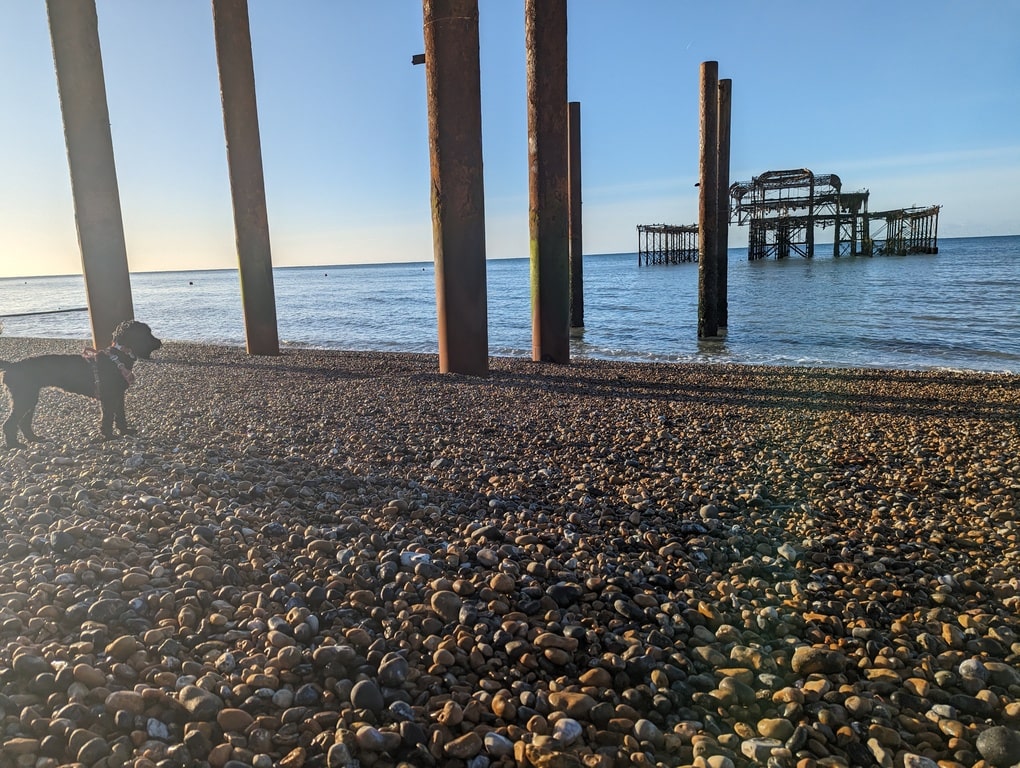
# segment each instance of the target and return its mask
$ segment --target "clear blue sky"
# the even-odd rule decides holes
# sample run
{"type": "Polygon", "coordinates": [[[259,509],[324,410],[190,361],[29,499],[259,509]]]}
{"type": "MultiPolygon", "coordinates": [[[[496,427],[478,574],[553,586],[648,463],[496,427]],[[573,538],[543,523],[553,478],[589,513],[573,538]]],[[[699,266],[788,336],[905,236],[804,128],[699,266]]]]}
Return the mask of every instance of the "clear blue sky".
{"type": "MultiPolygon", "coordinates": [[[[872,210],[942,203],[941,237],[1020,234],[1020,0],[867,0],[838,4],[813,0],[701,2],[674,0],[572,0],[569,6],[569,99],[582,102],[585,253],[632,252],[638,223],[690,223],[696,220],[699,64],[712,59],[733,83],[731,180],[746,180],[766,170],[801,167],[840,175],[845,189],[870,189],[872,210]]],[[[250,0],[250,14],[273,258],[277,266],[432,259],[424,69],[409,62],[423,47],[421,3],[414,0],[250,0]]],[[[236,260],[209,0],[98,0],[99,25],[130,270],[233,267],[236,260]]],[[[43,0],[0,0],[0,276],[81,272],[46,13],[43,0]]],[[[487,253],[490,258],[528,255],[527,135],[523,1],[480,0],[480,20],[487,253]]],[[[732,228],[731,243],[746,243],[746,229],[732,228]]]]}

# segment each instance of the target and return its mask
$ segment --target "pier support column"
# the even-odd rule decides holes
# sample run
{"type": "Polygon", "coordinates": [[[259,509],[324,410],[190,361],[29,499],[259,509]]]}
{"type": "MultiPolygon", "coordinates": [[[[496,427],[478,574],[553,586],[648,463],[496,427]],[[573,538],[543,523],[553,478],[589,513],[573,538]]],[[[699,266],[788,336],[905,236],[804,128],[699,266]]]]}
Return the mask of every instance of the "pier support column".
{"type": "Polygon", "coordinates": [[[487,311],[478,16],[478,0],[423,0],[423,8],[431,179],[431,189],[440,372],[484,376],[488,373],[487,311]]]}
{"type": "Polygon", "coordinates": [[[814,211],[815,189],[815,178],[813,172],[810,176],[810,188],[805,237],[806,249],[806,256],[810,258],[814,257],[814,236],[815,222],[814,211]]]}
{"type": "Polygon", "coordinates": [[[730,136],[732,83],[730,79],[720,79],[719,83],[718,96],[718,130],[717,177],[718,198],[717,211],[718,220],[717,233],[717,308],[718,324],[720,328],[726,328],[728,324],[728,234],[730,214],[729,180],[730,172],[730,136]]]}
{"type": "Polygon", "coordinates": [[[569,363],[570,286],[568,216],[567,90],[567,0],[525,0],[525,21],[529,148],[529,217],[531,248],[532,360],[559,363],[569,363]]]}
{"type": "Polygon", "coordinates": [[[212,0],[216,50],[220,81],[229,173],[233,207],[243,309],[248,354],[279,355],[279,343],[267,213],[256,98],[247,0],[212,0]]]}
{"type": "Polygon", "coordinates": [[[568,149],[569,195],[568,199],[569,217],[570,309],[570,325],[572,329],[584,329],[583,267],[581,157],[580,102],[568,102],[568,124],[569,128],[568,149]]]}
{"type": "Polygon", "coordinates": [[[113,330],[121,322],[134,317],[121,207],[119,196],[98,30],[95,0],[47,0],[46,4],[69,166],[72,195],[94,346],[101,349],[111,343],[113,330]]]}
{"type": "Polygon", "coordinates": [[[833,258],[839,258],[841,254],[840,245],[841,247],[841,217],[840,202],[837,198],[834,216],[834,229],[833,258]]]}
{"type": "Polygon", "coordinates": [[[698,338],[717,337],[719,328],[718,307],[718,246],[717,241],[719,192],[718,187],[718,64],[714,60],[700,64],[700,147],[699,200],[699,293],[698,338]]]}

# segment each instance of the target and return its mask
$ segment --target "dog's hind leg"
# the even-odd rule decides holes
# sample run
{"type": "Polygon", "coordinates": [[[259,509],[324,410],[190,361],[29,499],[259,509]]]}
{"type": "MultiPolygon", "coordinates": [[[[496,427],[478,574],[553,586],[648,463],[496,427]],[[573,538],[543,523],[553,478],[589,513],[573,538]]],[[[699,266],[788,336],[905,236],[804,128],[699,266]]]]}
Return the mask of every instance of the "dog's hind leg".
{"type": "Polygon", "coordinates": [[[3,429],[6,447],[11,448],[15,448],[23,445],[18,438],[18,433],[19,427],[16,414],[13,410],[3,425],[3,429]]]}
{"type": "Polygon", "coordinates": [[[38,390],[26,392],[20,391],[17,396],[11,395],[11,412],[3,426],[5,440],[7,447],[17,447],[21,445],[18,439],[19,429],[29,441],[36,441],[40,439],[32,430],[31,424],[39,396],[38,390]]]}
{"type": "Polygon", "coordinates": [[[28,441],[35,442],[47,440],[44,436],[37,435],[32,428],[32,422],[34,418],[38,398],[31,404],[28,410],[25,414],[19,421],[19,426],[22,433],[28,441]]]}

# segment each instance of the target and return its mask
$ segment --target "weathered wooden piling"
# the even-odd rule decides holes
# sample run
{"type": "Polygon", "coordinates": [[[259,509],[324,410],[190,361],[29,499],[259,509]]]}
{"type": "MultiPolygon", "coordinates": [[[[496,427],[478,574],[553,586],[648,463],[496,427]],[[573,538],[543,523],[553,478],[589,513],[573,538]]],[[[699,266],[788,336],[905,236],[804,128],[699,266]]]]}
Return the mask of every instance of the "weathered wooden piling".
{"type": "Polygon", "coordinates": [[[68,159],[75,217],[94,344],[98,349],[110,345],[113,330],[120,322],[134,318],[131,289],[99,37],[95,0],[47,0],[46,4],[68,159]]]}
{"type": "Polygon", "coordinates": [[[714,60],[701,63],[700,74],[700,157],[699,187],[699,293],[698,338],[717,337],[719,328],[718,305],[718,247],[717,243],[719,190],[718,186],[718,64],[714,60]]]}
{"type": "Polygon", "coordinates": [[[580,102],[568,102],[568,158],[569,192],[568,199],[569,221],[570,309],[570,325],[572,329],[584,329],[583,264],[582,212],[580,102]]]}
{"type": "Polygon", "coordinates": [[[229,173],[232,198],[247,349],[250,354],[265,355],[280,354],[267,212],[257,109],[247,0],[212,0],[216,52],[219,72],[229,173]]]}
{"type": "Polygon", "coordinates": [[[481,376],[488,374],[487,312],[478,17],[478,0],[424,0],[423,7],[431,179],[431,191],[440,371],[481,376]]]}
{"type": "Polygon", "coordinates": [[[529,219],[531,248],[532,359],[536,361],[568,363],[570,354],[569,337],[570,311],[567,120],[567,23],[566,0],[525,0],[525,21],[529,148],[529,219]]]}
{"type": "Polygon", "coordinates": [[[718,98],[717,200],[717,210],[718,222],[716,234],[717,240],[717,314],[719,327],[724,328],[728,327],[728,235],[730,215],[729,194],[731,117],[731,105],[732,83],[730,79],[719,79],[718,98]]]}

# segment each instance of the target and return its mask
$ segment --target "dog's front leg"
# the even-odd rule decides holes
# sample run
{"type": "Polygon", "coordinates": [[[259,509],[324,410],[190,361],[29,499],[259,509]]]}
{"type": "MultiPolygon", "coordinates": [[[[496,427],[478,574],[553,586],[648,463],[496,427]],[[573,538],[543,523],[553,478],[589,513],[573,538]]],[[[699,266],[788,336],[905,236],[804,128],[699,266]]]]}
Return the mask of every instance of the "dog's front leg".
{"type": "Polygon", "coordinates": [[[35,442],[45,441],[46,438],[36,434],[32,428],[32,423],[35,412],[35,403],[31,408],[21,419],[19,423],[20,430],[28,441],[35,442]]]}
{"type": "Polygon", "coordinates": [[[137,434],[137,429],[128,426],[126,418],[125,401],[122,394],[116,401],[114,412],[115,421],[118,429],[121,435],[132,435],[137,434]]]}
{"type": "Polygon", "coordinates": [[[110,398],[105,398],[101,400],[101,419],[100,430],[103,438],[109,440],[114,438],[113,425],[116,417],[118,421],[123,417],[118,415],[116,401],[110,398]]]}

